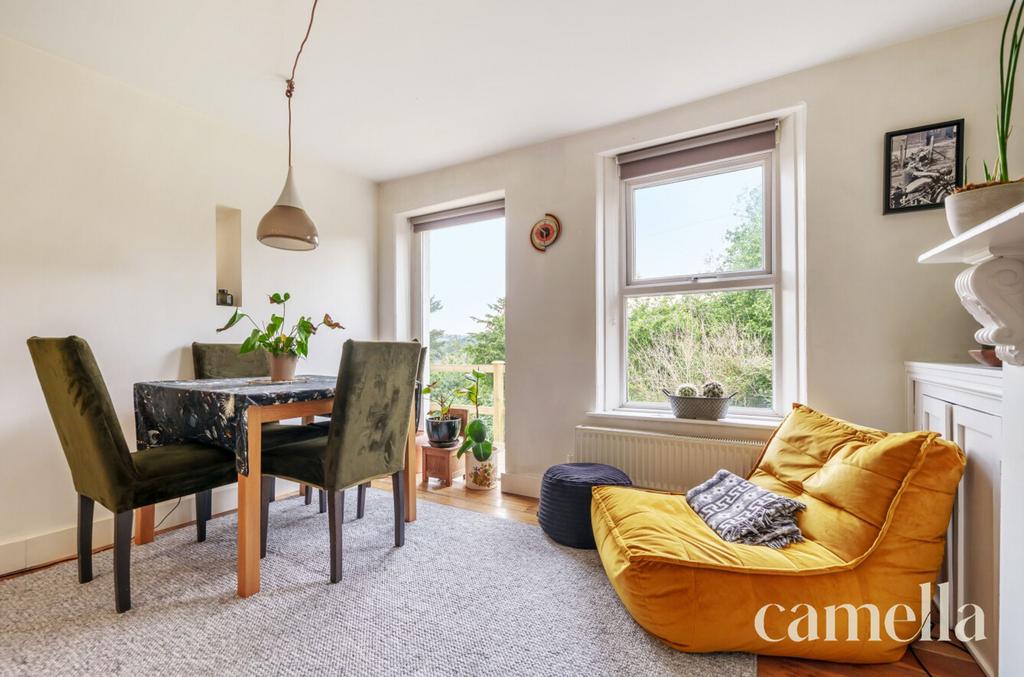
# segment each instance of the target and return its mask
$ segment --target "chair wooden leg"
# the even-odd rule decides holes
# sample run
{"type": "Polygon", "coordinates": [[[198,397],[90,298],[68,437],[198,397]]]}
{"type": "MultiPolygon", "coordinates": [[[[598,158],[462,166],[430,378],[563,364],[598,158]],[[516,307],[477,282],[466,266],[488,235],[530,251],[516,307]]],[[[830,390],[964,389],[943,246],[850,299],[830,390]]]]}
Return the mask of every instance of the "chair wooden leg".
{"type": "Polygon", "coordinates": [[[116,514],[114,520],[114,571],[115,605],[117,613],[123,613],[131,608],[130,560],[132,540],[133,510],[127,510],[116,514]]]}
{"type": "Polygon", "coordinates": [[[93,580],[92,557],[92,546],[94,503],[93,499],[87,497],[79,494],[77,536],[78,566],[79,583],[85,583],[93,580]]]}
{"type": "Polygon", "coordinates": [[[309,485],[305,485],[304,490],[304,499],[305,505],[310,505],[312,501],[312,487],[309,485]]]}
{"type": "Polygon", "coordinates": [[[207,535],[207,522],[211,519],[212,513],[212,489],[195,493],[196,517],[196,533],[198,542],[205,542],[207,535]]]}
{"type": "Polygon", "coordinates": [[[263,475],[261,481],[261,500],[260,527],[260,555],[261,559],[266,556],[267,546],[270,498],[276,479],[272,476],[263,475]]]}
{"type": "Polygon", "coordinates": [[[392,475],[393,496],[394,504],[395,534],[395,546],[400,547],[404,545],[405,537],[405,483],[404,479],[405,471],[398,471],[392,475]]]}
{"type": "Polygon", "coordinates": [[[328,511],[328,501],[327,492],[322,489],[318,489],[319,495],[319,512],[322,514],[328,511]]]}
{"type": "Polygon", "coordinates": [[[342,528],[344,517],[344,491],[330,490],[327,494],[328,512],[330,539],[330,583],[336,583],[342,579],[342,528]]]}
{"type": "Polygon", "coordinates": [[[357,495],[357,519],[363,518],[365,514],[365,505],[367,489],[371,484],[367,482],[359,485],[357,495]]]}

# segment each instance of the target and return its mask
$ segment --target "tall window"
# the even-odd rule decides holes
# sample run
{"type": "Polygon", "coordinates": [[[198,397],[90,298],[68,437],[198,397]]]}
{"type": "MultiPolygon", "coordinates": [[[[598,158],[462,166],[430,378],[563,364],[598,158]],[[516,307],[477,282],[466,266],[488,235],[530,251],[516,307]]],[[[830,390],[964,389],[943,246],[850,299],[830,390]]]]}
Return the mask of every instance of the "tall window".
{"type": "Polygon", "coordinates": [[[480,378],[479,411],[499,448],[503,448],[505,417],[503,384],[505,375],[505,218],[503,199],[410,217],[419,252],[420,292],[419,327],[429,347],[429,377],[434,395],[446,400],[453,395],[455,407],[469,407],[468,400],[460,391],[467,386],[466,374],[475,370],[485,374],[480,378]]]}
{"type": "Polygon", "coordinates": [[[776,408],[777,326],[780,280],[776,250],[776,222],[773,200],[776,159],[774,121],[618,156],[622,212],[622,255],[617,300],[621,323],[618,382],[623,406],[637,408],[666,407],[663,390],[674,391],[679,384],[721,381],[741,413],[765,412],[776,408]]]}

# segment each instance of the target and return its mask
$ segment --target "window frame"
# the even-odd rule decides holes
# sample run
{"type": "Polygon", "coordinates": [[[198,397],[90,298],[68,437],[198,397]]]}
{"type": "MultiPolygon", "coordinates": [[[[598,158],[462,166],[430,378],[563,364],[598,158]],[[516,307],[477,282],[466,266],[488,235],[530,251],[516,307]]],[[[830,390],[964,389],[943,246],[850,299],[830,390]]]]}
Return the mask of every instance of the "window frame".
{"type": "Polygon", "coordinates": [[[773,313],[772,351],[772,408],[731,407],[730,418],[776,418],[783,413],[783,404],[791,389],[783,386],[783,352],[780,345],[783,317],[783,298],[781,262],[781,223],[778,195],[780,151],[776,148],[644,176],[620,179],[615,168],[618,231],[616,235],[618,277],[605,310],[616,326],[614,351],[606,351],[605,392],[614,394],[614,402],[605,402],[605,409],[624,412],[668,414],[668,402],[641,402],[628,400],[628,302],[630,298],[758,289],[768,289],[772,295],[773,313]],[[633,193],[638,189],[748,168],[761,165],[764,206],[764,264],[761,270],[711,273],[634,280],[635,234],[635,218],[633,193]]]}
{"type": "MultiPolygon", "coordinates": [[[[504,191],[495,191],[448,203],[424,208],[402,214],[398,218],[410,237],[410,290],[409,303],[411,336],[417,337],[423,347],[430,348],[430,250],[429,241],[432,231],[453,227],[459,227],[502,217],[505,224],[504,240],[506,261],[506,275],[504,283],[507,300],[509,284],[508,277],[508,216],[504,191]],[[415,222],[421,220],[428,225],[417,229],[415,222]],[[493,213],[499,209],[503,212],[499,217],[493,213]],[[421,219],[425,216],[442,218],[421,219]]],[[[424,368],[424,383],[430,383],[430,352],[424,368]]],[[[421,410],[421,417],[425,418],[429,405],[429,396],[426,397],[428,404],[421,410]]]]}
{"type": "Polygon", "coordinates": [[[624,228],[626,288],[630,289],[666,285],[676,286],[692,284],[701,281],[716,281],[728,278],[756,278],[771,277],[777,265],[774,259],[775,220],[772,216],[774,203],[773,194],[775,151],[769,150],[660,173],[621,180],[623,214],[622,221],[624,228]],[[757,167],[762,168],[763,220],[763,253],[762,268],[757,270],[713,272],[641,278],[636,277],[636,252],[635,193],[639,190],[739,171],[757,167]]]}

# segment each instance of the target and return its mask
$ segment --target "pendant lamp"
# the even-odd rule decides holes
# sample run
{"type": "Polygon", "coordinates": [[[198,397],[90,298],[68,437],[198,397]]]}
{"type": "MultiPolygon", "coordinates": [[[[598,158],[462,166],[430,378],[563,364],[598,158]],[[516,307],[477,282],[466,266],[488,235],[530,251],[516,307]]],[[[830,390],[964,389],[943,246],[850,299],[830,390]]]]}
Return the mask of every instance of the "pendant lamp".
{"type": "Polygon", "coordinates": [[[294,91],[294,80],[298,62],[311,30],[318,0],[313,0],[308,28],[294,60],[291,76],[286,82],[285,94],[288,107],[288,170],[285,183],[277,202],[260,220],[257,231],[257,240],[268,246],[280,249],[306,251],[315,249],[318,245],[318,232],[313,222],[304,209],[300,200],[294,184],[292,161],[292,98],[294,91]]]}

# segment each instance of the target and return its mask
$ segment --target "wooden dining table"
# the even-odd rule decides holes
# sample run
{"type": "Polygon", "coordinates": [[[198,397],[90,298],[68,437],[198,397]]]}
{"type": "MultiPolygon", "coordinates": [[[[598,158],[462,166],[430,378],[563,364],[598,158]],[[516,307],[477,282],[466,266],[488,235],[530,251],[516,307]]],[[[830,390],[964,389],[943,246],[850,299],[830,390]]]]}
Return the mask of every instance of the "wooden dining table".
{"type": "MultiPolygon", "coordinates": [[[[139,449],[184,442],[198,442],[215,445],[234,452],[238,474],[238,517],[237,592],[240,597],[252,596],[260,590],[260,526],[262,443],[262,423],[301,418],[304,424],[310,424],[317,415],[330,416],[334,403],[336,376],[306,375],[287,382],[272,382],[267,378],[242,378],[140,382],[134,385],[134,394],[137,444],[139,449]]],[[[405,513],[407,523],[416,520],[416,484],[418,457],[415,436],[414,408],[410,413],[410,425],[405,448],[405,513]]],[[[135,542],[139,545],[152,541],[154,536],[155,505],[136,509],[135,542]]]]}

